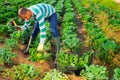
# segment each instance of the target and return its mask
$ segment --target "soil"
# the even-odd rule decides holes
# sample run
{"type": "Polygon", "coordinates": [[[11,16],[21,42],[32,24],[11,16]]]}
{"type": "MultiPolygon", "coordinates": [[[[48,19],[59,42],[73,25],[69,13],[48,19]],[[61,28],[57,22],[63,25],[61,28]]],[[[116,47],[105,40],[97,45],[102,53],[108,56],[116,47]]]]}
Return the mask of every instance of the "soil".
{"type": "MultiPolygon", "coordinates": [[[[75,12],[76,19],[76,23],[78,27],[77,33],[78,31],[78,37],[82,43],[81,48],[80,46],[81,53],[79,54],[82,54],[87,52],[91,49],[87,46],[89,45],[86,45],[86,35],[87,35],[85,31],[85,28],[83,26],[83,22],[82,24],[81,18],[78,13],[79,12],[75,12]]],[[[77,11],[76,9],[75,11],[77,11]]],[[[75,8],[74,7],[74,9],[75,9],[75,8]]]]}
{"type": "MultiPolygon", "coordinates": [[[[13,53],[17,54],[17,56],[18,57],[14,58],[14,64],[16,65],[22,63],[29,64],[33,65],[38,68],[41,68],[43,70],[41,71],[44,75],[45,72],[50,71],[50,70],[55,68],[53,62],[55,61],[48,61],[42,62],[42,63],[38,61],[36,62],[31,62],[29,59],[29,53],[28,55],[24,55],[22,51],[26,48],[26,45],[23,45],[19,44],[19,49],[13,51],[13,53]]],[[[71,80],[82,80],[81,76],[77,76],[73,74],[66,74],[70,79],[71,80]]],[[[0,43],[0,48],[3,48],[4,47],[4,43],[0,43]]],[[[7,80],[9,79],[4,79],[0,78],[0,80],[7,80]]]]}
{"type": "MultiPolygon", "coordinates": [[[[19,49],[18,50],[14,50],[13,52],[18,55],[14,60],[15,64],[25,63],[26,64],[31,64],[37,67],[38,68],[42,68],[43,70],[43,72],[48,71],[54,68],[55,68],[53,62],[54,61],[46,61],[42,63],[38,62],[31,62],[29,59],[29,55],[24,55],[22,51],[26,48],[26,45],[23,45],[19,44],[19,49]]],[[[80,48],[81,52],[80,54],[82,54],[89,51],[90,50],[88,46],[86,45],[85,41],[86,41],[85,37],[86,37],[85,29],[82,24],[80,16],[77,14],[77,11],[76,13],[76,23],[78,26],[78,37],[83,44],[82,45],[80,48]]],[[[73,80],[81,80],[83,79],[79,76],[74,75],[76,74],[67,74],[70,79],[73,80]]],[[[94,58],[94,60],[93,64],[97,64],[102,65],[105,63],[103,63],[99,60],[96,58],[94,58]]],[[[0,48],[3,48],[4,47],[4,43],[0,43],[0,48]]],[[[114,0],[115,2],[120,3],[120,0],[114,0]]],[[[7,6],[11,4],[8,3],[3,4],[7,6]]],[[[0,35],[0,37],[5,38],[7,37],[5,37],[0,35]]],[[[115,60],[118,60],[115,58],[114,61],[118,62],[115,60]]],[[[78,10],[74,10],[76,11],[78,10]]],[[[1,78],[0,80],[2,80],[1,78]]]]}
{"type": "MultiPolygon", "coordinates": [[[[15,64],[25,63],[26,64],[31,64],[38,68],[42,68],[42,71],[45,72],[55,68],[53,62],[54,61],[46,61],[42,63],[38,62],[40,61],[36,62],[31,62],[29,59],[29,55],[24,55],[22,51],[26,48],[26,45],[23,45],[19,44],[19,49],[13,51],[14,53],[18,55],[14,60],[15,64]]],[[[81,52],[80,54],[82,54],[89,51],[90,49],[89,48],[85,43],[86,40],[85,37],[86,36],[85,29],[82,24],[80,16],[77,14],[77,11],[76,14],[76,23],[78,26],[78,37],[83,44],[80,48],[81,52]]],[[[67,75],[70,79],[71,80],[83,80],[81,76],[78,76],[74,74],[67,74],[67,75]]],[[[4,43],[0,43],[0,48],[3,48],[4,47],[4,43]]],[[[97,62],[100,60],[97,60],[93,62],[96,63],[94,64],[100,63],[102,62],[97,62]]],[[[120,3],[120,0],[116,0],[116,2],[120,3]]],[[[0,80],[4,80],[6,79],[1,79],[0,77],[0,80]]],[[[0,34],[0,37],[4,37],[5,36],[1,36],[0,34]]]]}
{"type": "MultiPolygon", "coordinates": [[[[27,45],[23,45],[19,44],[19,49],[13,51],[16,55],[17,53],[17,57],[14,59],[14,63],[17,64],[23,63],[28,64],[34,65],[34,66],[38,68],[42,68],[42,71],[43,73],[50,70],[55,68],[53,62],[54,61],[46,61],[42,63],[38,62],[40,61],[36,62],[31,62],[29,59],[29,55],[24,55],[22,51],[25,50],[26,46],[27,45]]],[[[80,17],[77,15],[77,12],[76,15],[77,18],[76,21],[77,19],[76,23],[78,26],[78,37],[83,44],[82,43],[82,47],[80,47],[81,53],[79,54],[82,54],[88,51],[89,49],[85,44],[85,40],[86,42],[85,38],[86,32],[85,34],[85,29],[84,29],[82,24],[81,21],[80,17]]],[[[83,80],[81,76],[78,76],[74,74],[66,74],[70,79],[71,80],[83,80]]],[[[0,42],[0,48],[4,47],[4,45],[3,47],[4,43],[1,44],[0,42]]],[[[0,79],[1,80],[6,80],[4,79],[0,79]]],[[[60,27],[59,27],[60,29],[62,28],[60,27]]]]}
{"type": "MultiPolygon", "coordinates": [[[[19,49],[13,51],[16,55],[17,53],[17,56],[14,60],[14,64],[18,64],[22,63],[29,64],[33,65],[38,68],[41,68],[44,75],[44,72],[49,71],[50,71],[50,70],[55,68],[53,62],[55,61],[46,61],[42,63],[38,62],[40,61],[36,62],[31,62],[29,59],[29,53],[28,55],[24,55],[23,52],[23,50],[25,50],[27,46],[28,45],[23,45],[19,44],[19,49]]],[[[79,17],[77,17],[77,21],[78,27],[79,25],[78,32],[79,36],[78,36],[81,42],[82,41],[84,44],[85,39],[83,35],[86,34],[84,32],[84,28],[83,28],[81,23],[79,22],[81,22],[79,17]]],[[[82,80],[82,77],[80,76],[78,76],[74,74],[66,74],[70,79],[71,80],[82,80]]],[[[81,53],[87,52],[88,50],[87,51],[85,44],[82,48],[81,46],[82,50],[81,48],[82,52],[81,53]]],[[[4,47],[4,43],[0,43],[0,48],[4,47]]],[[[62,25],[59,25],[59,31],[62,27],[60,27],[62,25]]],[[[5,79],[1,79],[0,77],[0,80],[7,80],[5,79]]],[[[3,38],[5,39],[8,37],[3,38]]],[[[2,37],[4,37],[3,35],[2,37]]]]}
{"type": "Polygon", "coordinates": [[[4,47],[4,43],[0,43],[0,48],[3,48],[4,47]]]}
{"type": "Polygon", "coordinates": [[[54,68],[53,62],[51,61],[46,61],[43,63],[38,62],[40,61],[36,62],[31,62],[29,59],[29,54],[27,55],[23,54],[23,52],[21,51],[25,50],[26,46],[27,45],[19,45],[20,49],[14,51],[12,51],[18,55],[14,60],[15,64],[24,63],[26,64],[30,64],[36,66],[38,68],[42,68],[44,72],[45,71],[48,71],[54,68]]]}
{"type": "Polygon", "coordinates": [[[83,80],[82,77],[78,76],[77,76],[74,74],[68,74],[68,77],[72,80],[83,80]]]}

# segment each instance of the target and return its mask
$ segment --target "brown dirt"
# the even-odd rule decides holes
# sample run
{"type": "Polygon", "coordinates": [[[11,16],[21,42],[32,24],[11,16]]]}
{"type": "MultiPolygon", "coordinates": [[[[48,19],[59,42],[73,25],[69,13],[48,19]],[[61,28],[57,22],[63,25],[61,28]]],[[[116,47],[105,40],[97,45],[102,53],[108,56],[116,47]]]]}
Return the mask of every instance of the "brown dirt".
{"type": "MultiPolygon", "coordinates": [[[[17,53],[17,57],[15,58],[14,59],[14,63],[17,64],[23,63],[26,64],[30,64],[38,68],[41,68],[43,70],[41,71],[44,75],[44,72],[49,71],[50,71],[50,70],[55,68],[53,62],[54,61],[46,61],[42,63],[39,61],[35,62],[31,62],[29,59],[29,55],[24,55],[22,51],[23,50],[26,48],[26,45],[23,45],[19,44],[19,49],[13,51],[16,55],[17,53]]],[[[67,75],[70,79],[71,80],[82,80],[82,77],[74,75],[75,74],[67,74],[67,75]]],[[[2,43],[2,46],[0,43],[0,47],[3,47],[4,45],[4,43],[2,43]]],[[[0,80],[7,80],[9,79],[4,79],[0,78],[0,80]]]]}
{"type": "Polygon", "coordinates": [[[4,47],[4,43],[0,43],[0,48],[3,48],[4,47]]]}
{"type": "Polygon", "coordinates": [[[69,80],[82,80],[84,79],[80,76],[76,76],[75,74],[70,74],[66,75],[71,79],[69,80]]]}
{"type": "Polygon", "coordinates": [[[81,47],[80,48],[82,54],[88,52],[90,50],[88,46],[87,44],[86,46],[86,35],[85,28],[83,26],[83,22],[82,24],[81,18],[76,11],[75,15],[76,13],[76,23],[78,27],[78,37],[82,43],[81,47]]]}
{"type": "Polygon", "coordinates": [[[34,65],[34,66],[38,68],[42,68],[44,72],[45,71],[49,71],[49,70],[54,68],[53,62],[51,61],[46,61],[42,63],[38,62],[40,61],[35,62],[31,62],[29,59],[29,55],[24,55],[22,51],[23,50],[27,47],[23,45],[19,45],[20,49],[13,51],[13,52],[17,54],[17,56],[14,60],[15,64],[23,63],[28,64],[34,65]]]}
{"type": "MultiPolygon", "coordinates": [[[[50,71],[50,70],[55,68],[53,62],[54,61],[46,61],[42,63],[38,62],[40,61],[34,62],[29,61],[28,57],[30,56],[28,54],[27,56],[23,54],[20,50],[16,50],[16,51],[13,52],[15,53],[19,56],[18,57],[14,59],[15,63],[17,64],[21,63],[30,64],[36,66],[37,68],[41,68],[42,70],[42,72],[50,71]]],[[[81,76],[77,76],[73,74],[69,74],[67,75],[70,79],[71,80],[82,80],[82,77],[81,76]]],[[[23,49],[26,47],[24,45],[20,45],[20,48],[23,49]]]]}
{"type": "Polygon", "coordinates": [[[97,65],[101,65],[101,66],[106,64],[98,58],[99,57],[94,56],[92,63],[97,65]]]}
{"type": "Polygon", "coordinates": [[[0,34],[0,38],[3,40],[1,44],[0,42],[0,48],[3,48],[4,46],[4,42],[7,37],[8,36],[4,36],[0,34]]]}
{"type": "Polygon", "coordinates": [[[102,29],[106,36],[106,37],[111,38],[112,38],[117,42],[119,43],[120,41],[120,36],[119,38],[120,32],[120,31],[117,27],[119,26],[114,27],[116,26],[110,25],[108,24],[109,20],[108,19],[108,14],[107,16],[106,12],[101,12],[100,14],[96,15],[95,16],[95,23],[97,24],[101,23],[100,29],[101,28],[102,29]]]}

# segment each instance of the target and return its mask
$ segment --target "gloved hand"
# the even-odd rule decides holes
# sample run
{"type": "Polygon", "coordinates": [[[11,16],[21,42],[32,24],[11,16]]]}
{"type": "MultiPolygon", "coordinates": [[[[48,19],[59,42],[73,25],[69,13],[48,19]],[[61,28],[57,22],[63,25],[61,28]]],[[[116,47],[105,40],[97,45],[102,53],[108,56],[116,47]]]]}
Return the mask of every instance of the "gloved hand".
{"type": "Polygon", "coordinates": [[[43,50],[43,44],[39,44],[37,48],[37,50],[38,52],[42,52],[43,50]]]}
{"type": "Polygon", "coordinates": [[[33,26],[29,26],[27,27],[23,26],[22,25],[21,30],[25,30],[31,28],[33,28],[33,26]]]}
{"type": "Polygon", "coordinates": [[[27,27],[23,26],[22,25],[21,30],[26,30],[26,28],[27,27]]]}

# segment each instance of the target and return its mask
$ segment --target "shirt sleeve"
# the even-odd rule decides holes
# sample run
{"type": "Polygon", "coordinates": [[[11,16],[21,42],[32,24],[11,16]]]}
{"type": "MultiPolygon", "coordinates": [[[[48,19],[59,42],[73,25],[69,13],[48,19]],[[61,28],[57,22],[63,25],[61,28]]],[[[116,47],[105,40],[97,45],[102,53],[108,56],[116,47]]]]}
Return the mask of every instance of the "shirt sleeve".
{"type": "Polygon", "coordinates": [[[40,35],[40,44],[44,44],[46,37],[46,31],[45,22],[43,14],[39,14],[36,16],[36,20],[37,19],[39,23],[40,35]]]}
{"type": "Polygon", "coordinates": [[[25,20],[25,22],[23,26],[21,28],[22,30],[26,30],[27,28],[31,28],[30,24],[30,20],[25,20]]]}

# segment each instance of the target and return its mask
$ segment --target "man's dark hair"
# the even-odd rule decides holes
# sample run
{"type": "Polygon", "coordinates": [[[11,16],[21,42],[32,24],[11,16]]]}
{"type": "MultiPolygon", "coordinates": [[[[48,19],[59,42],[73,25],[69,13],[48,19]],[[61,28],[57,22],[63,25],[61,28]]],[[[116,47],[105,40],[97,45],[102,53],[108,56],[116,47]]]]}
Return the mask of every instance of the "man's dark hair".
{"type": "Polygon", "coordinates": [[[20,8],[18,12],[18,16],[22,15],[21,14],[25,15],[27,11],[30,11],[28,9],[23,7],[24,8],[20,8]]]}

